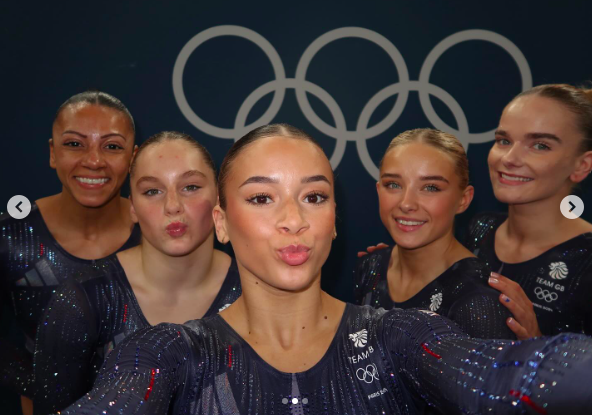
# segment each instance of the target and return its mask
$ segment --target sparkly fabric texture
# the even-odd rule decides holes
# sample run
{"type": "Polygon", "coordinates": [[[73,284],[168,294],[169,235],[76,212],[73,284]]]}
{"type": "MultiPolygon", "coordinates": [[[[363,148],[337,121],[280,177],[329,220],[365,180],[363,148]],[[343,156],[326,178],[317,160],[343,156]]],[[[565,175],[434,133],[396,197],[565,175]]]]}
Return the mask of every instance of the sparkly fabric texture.
{"type": "Polygon", "coordinates": [[[476,340],[463,335],[451,321],[434,313],[416,310],[384,309],[347,305],[335,336],[326,353],[316,365],[307,371],[293,374],[281,372],[268,365],[219,315],[181,325],[165,324],[144,329],[127,338],[109,355],[92,391],[66,410],[62,414],[248,414],[416,414],[423,399],[446,413],[534,413],[542,409],[548,414],[589,414],[592,409],[592,391],[588,382],[592,368],[592,339],[582,335],[563,335],[520,342],[504,340],[476,340]]]}
{"type": "MultiPolygon", "coordinates": [[[[14,323],[12,332],[1,337],[0,346],[1,387],[9,388],[23,395],[32,396],[31,377],[31,361],[38,322],[51,296],[60,284],[68,280],[99,274],[106,265],[104,259],[96,260],[86,260],[75,257],[66,252],[51,235],[36,204],[33,204],[31,211],[26,219],[18,220],[11,217],[6,213],[0,214],[0,285],[3,311],[9,313],[4,318],[14,323]],[[18,345],[14,339],[23,339],[18,345]]],[[[119,250],[124,250],[139,244],[141,237],[139,226],[135,226],[129,239],[119,250]]]]}
{"type": "Polygon", "coordinates": [[[354,272],[354,300],[356,304],[388,309],[395,307],[404,309],[417,308],[433,311],[454,321],[469,335],[476,338],[499,339],[516,339],[515,334],[507,327],[506,320],[512,314],[499,301],[499,292],[486,285],[490,271],[484,262],[476,258],[466,258],[457,262],[411,298],[403,302],[395,302],[390,298],[387,273],[393,247],[376,251],[359,259],[354,272]]]}
{"type": "Polygon", "coordinates": [[[517,282],[522,288],[533,304],[541,332],[546,335],[556,334],[562,332],[575,332],[592,335],[592,233],[582,234],[556,246],[535,258],[521,263],[511,264],[501,262],[495,252],[495,231],[507,219],[507,214],[499,213],[485,213],[476,216],[471,222],[464,245],[477,256],[486,262],[491,269],[517,282]]]}
{"type": "MultiPolygon", "coordinates": [[[[40,390],[34,401],[35,414],[47,414],[63,409],[71,404],[90,390],[106,355],[126,337],[135,332],[150,325],[141,310],[128,279],[116,255],[112,255],[107,261],[109,265],[100,276],[92,276],[63,284],[52,298],[45,314],[41,319],[39,327],[34,361],[35,365],[35,383],[40,390]]],[[[235,301],[241,295],[241,286],[236,261],[233,259],[221,288],[204,317],[214,315],[235,301]]]]}

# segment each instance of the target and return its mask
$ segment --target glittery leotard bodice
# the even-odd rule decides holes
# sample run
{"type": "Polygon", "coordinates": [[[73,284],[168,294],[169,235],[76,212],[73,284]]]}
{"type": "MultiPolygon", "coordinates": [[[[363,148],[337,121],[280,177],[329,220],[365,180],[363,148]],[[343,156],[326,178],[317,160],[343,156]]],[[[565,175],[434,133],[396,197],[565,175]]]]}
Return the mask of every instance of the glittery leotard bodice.
{"type": "Polygon", "coordinates": [[[574,332],[592,334],[592,233],[582,234],[558,245],[530,260],[519,263],[503,263],[495,254],[495,235],[497,228],[508,218],[506,213],[485,213],[478,215],[472,220],[464,242],[466,247],[488,264],[491,269],[517,282],[532,302],[541,332],[546,335],[556,334],[562,332],[574,332]]]}
{"type": "MultiPolygon", "coordinates": [[[[30,213],[25,219],[20,220],[14,219],[6,213],[0,214],[0,284],[3,309],[8,315],[2,318],[14,322],[10,333],[0,339],[0,366],[2,373],[0,380],[3,386],[8,387],[22,394],[31,396],[32,391],[29,385],[30,366],[38,322],[51,296],[60,284],[68,280],[100,274],[106,265],[105,258],[96,260],[87,260],[75,257],[64,250],[50,233],[36,204],[34,202],[30,213]]],[[[117,251],[125,250],[139,244],[141,239],[140,227],[135,225],[127,242],[117,251]]]]}
{"type": "Polygon", "coordinates": [[[509,310],[499,302],[499,293],[486,284],[490,271],[484,262],[476,258],[465,258],[455,263],[411,298],[403,302],[394,302],[390,297],[387,275],[390,258],[394,247],[376,251],[359,259],[354,272],[354,300],[356,304],[388,309],[395,307],[404,309],[417,308],[430,310],[454,320],[469,336],[480,338],[515,339],[516,337],[506,324],[506,319],[512,316],[509,310]]]}
{"type": "Polygon", "coordinates": [[[310,414],[415,414],[423,399],[446,413],[522,413],[544,411],[549,414],[583,414],[592,411],[592,392],[587,382],[581,382],[592,370],[592,339],[582,335],[564,335],[521,342],[472,339],[463,334],[447,319],[430,312],[396,309],[388,311],[361,306],[347,305],[333,340],[322,359],[308,371],[297,373],[280,372],[264,361],[219,315],[181,325],[165,324],[142,330],[125,339],[109,356],[91,392],[61,414],[226,414],[264,414],[287,415],[310,414]]]}
{"type": "MultiPolygon", "coordinates": [[[[101,276],[95,275],[67,282],[60,287],[50,301],[46,312],[41,318],[38,331],[34,361],[35,383],[39,391],[34,401],[35,414],[45,414],[64,409],[91,389],[93,383],[106,355],[126,337],[143,328],[150,326],[139,305],[125,272],[115,254],[106,260],[108,264],[101,276]]],[[[221,288],[204,316],[206,317],[214,315],[234,302],[241,295],[241,286],[236,261],[233,259],[221,288]]]]}

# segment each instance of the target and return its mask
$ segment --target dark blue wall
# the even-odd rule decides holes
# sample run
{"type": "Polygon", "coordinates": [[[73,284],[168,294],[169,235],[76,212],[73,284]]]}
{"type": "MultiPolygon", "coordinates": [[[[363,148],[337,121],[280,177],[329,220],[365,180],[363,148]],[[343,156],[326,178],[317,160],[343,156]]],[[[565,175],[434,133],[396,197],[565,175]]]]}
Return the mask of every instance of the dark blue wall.
{"type": "MultiPolygon", "coordinates": [[[[523,54],[533,84],[561,82],[576,83],[592,78],[592,55],[589,51],[591,3],[568,1],[497,1],[493,2],[409,1],[347,1],[249,2],[229,0],[216,2],[180,1],[158,2],[5,2],[0,8],[2,91],[1,181],[0,200],[4,205],[13,194],[23,194],[32,200],[60,191],[59,181],[49,167],[47,143],[55,110],[68,97],[89,88],[100,88],[120,98],[136,117],[140,142],[158,131],[174,129],[188,132],[207,146],[218,164],[233,141],[212,136],[193,125],[181,111],[173,91],[173,69],[181,49],[198,33],[221,24],[248,28],[265,38],[279,54],[287,78],[294,78],[299,61],[308,47],[324,33],[344,27],[361,27],[380,35],[398,49],[412,81],[418,81],[423,62],[435,46],[447,37],[469,29],[485,30],[504,37],[523,54]]],[[[466,119],[465,131],[458,135],[466,144],[479,138],[475,134],[494,130],[504,105],[525,86],[515,60],[501,46],[484,40],[468,40],[451,47],[437,60],[428,80],[458,102],[466,119]]],[[[247,97],[260,86],[275,79],[271,63],[259,46],[233,35],[209,39],[189,56],[183,75],[183,90],[193,111],[211,125],[233,129],[237,112],[247,97]]],[[[342,113],[348,133],[338,137],[364,135],[356,126],[363,108],[378,91],[404,78],[382,48],[362,38],[344,38],[328,44],[313,57],[305,78],[330,94],[342,113]]],[[[343,299],[351,299],[351,272],[357,250],[375,242],[389,239],[379,220],[374,180],[364,167],[354,141],[349,141],[337,168],[338,237],[323,276],[325,289],[343,299]]],[[[417,92],[411,91],[400,117],[380,134],[366,141],[371,160],[376,164],[390,139],[405,129],[434,126],[427,118],[417,92]]],[[[476,198],[469,212],[457,221],[460,229],[476,211],[504,209],[493,198],[485,161],[491,142],[468,145],[476,198]]],[[[290,123],[303,128],[318,138],[330,156],[338,141],[318,129],[299,105],[293,89],[288,89],[279,110],[271,121],[290,123]]],[[[441,101],[443,92],[431,99],[436,112],[450,128],[459,129],[452,108],[441,101]]],[[[325,123],[335,127],[331,112],[320,99],[309,94],[312,108],[325,123]]],[[[397,101],[396,95],[383,102],[370,117],[370,126],[382,121],[397,101]]],[[[272,93],[258,101],[247,118],[247,124],[257,121],[270,105],[272,93]]],[[[427,82],[410,84],[412,89],[435,90],[427,82]]],[[[592,202],[590,195],[584,194],[584,202],[592,202]]],[[[592,218],[591,209],[583,217],[592,218]]]]}

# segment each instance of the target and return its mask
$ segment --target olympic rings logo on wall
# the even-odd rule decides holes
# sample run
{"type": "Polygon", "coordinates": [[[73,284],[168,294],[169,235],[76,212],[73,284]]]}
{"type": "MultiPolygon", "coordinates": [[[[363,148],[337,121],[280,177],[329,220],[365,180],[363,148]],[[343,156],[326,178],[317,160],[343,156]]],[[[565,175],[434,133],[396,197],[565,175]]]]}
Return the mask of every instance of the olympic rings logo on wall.
{"type": "Polygon", "coordinates": [[[336,140],[336,145],[330,160],[332,168],[336,169],[342,159],[348,141],[355,142],[361,162],[371,176],[378,180],[379,170],[370,157],[366,141],[383,133],[397,121],[404,109],[411,91],[418,91],[421,106],[427,118],[434,127],[457,136],[467,150],[469,143],[481,143],[492,140],[494,129],[481,133],[471,133],[464,112],[458,103],[448,92],[429,82],[434,65],[443,53],[453,46],[468,40],[479,40],[491,42],[503,48],[516,62],[521,76],[522,90],[532,88],[532,77],[529,65],[520,49],[508,39],[494,32],[483,30],[467,30],[456,33],[444,39],[433,48],[423,63],[418,80],[410,80],[405,61],[396,46],[379,33],[360,27],[345,27],[329,31],[313,41],[303,54],[297,66],[295,78],[287,78],[281,58],[270,42],[254,31],[244,27],[227,25],[209,28],[197,34],[182,48],[175,63],[173,73],[173,90],[176,101],[183,115],[199,130],[214,137],[236,140],[258,126],[271,123],[282,105],[286,89],[293,88],[300,108],[309,122],[322,133],[336,140]],[[259,86],[244,100],[236,116],[233,128],[223,128],[207,123],[194,112],[186,98],[183,86],[183,72],[190,56],[202,43],[220,36],[236,36],[249,40],[261,48],[271,62],[276,79],[259,86]],[[323,47],[336,40],[352,37],[364,39],[374,43],[383,49],[394,63],[398,73],[399,81],[380,90],[366,104],[358,118],[356,130],[347,130],[344,114],[332,96],[320,86],[306,80],[306,73],[313,58],[323,47]],[[437,115],[429,99],[431,94],[448,106],[456,121],[458,129],[450,127],[437,115]],[[271,92],[275,92],[270,106],[260,118],[249,125],[245,125],[248,114],[260,99],[271,92]],[[369,120],[380,104],[394,95],[398,95],[395,105],[384,119],[369,128],[369,120]],[[316,96],[329,109],[335,126],[327,124],[311,108],[306,92],[316,96]]]}

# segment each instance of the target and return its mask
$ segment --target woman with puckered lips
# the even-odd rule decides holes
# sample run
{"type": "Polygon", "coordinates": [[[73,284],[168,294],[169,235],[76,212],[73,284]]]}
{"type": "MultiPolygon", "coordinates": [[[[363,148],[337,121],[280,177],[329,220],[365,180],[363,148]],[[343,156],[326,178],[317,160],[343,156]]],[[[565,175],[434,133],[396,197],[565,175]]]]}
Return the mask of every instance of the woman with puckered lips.
{"type": "Polygon", "coordinates": [[[142,241],[140,245],[110,256],[105,263],[99,275],[93,274],[67,282],[57,289],[40,321],[35,350],[35,382],[41,387],[35,398],[34,412],[44,414],[62,410],[89,391],[105,358],[110,351],[135,331],[164,322],[181,323],[188,320],[216,314],[236,300],[241,292],[236,263],[226,254],[214,248],[214,232],[212,209],[217,199],[217,193],[214,162],[206,149],[188,135],[176,132],[164,132],[154,135],[141,145],[132,162],[130,172],[132,220],[138,223],[142,231],[142,241]]]}

